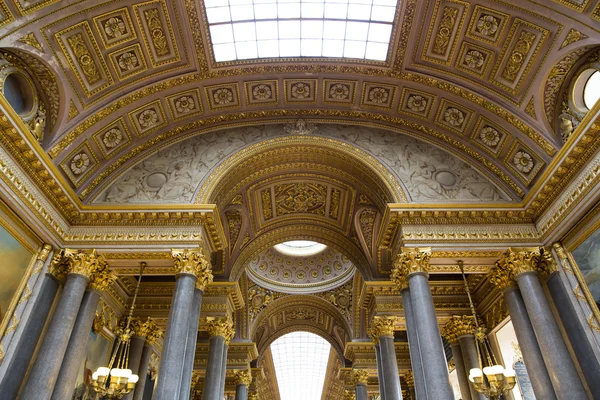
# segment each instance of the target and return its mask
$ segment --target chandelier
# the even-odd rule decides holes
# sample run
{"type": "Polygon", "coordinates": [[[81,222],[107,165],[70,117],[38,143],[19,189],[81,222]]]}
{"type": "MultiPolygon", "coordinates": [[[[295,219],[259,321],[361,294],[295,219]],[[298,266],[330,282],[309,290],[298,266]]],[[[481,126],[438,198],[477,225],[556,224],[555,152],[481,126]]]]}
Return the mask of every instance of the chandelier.
{"type": "Polygon", "coordinates": [[[140,377],[134,373],[128,368],[130,344],[132,333],[130,326],[136,299],[138,294],[142,276],[146,263],[142,262],[140,265],[140,271],[132,302],[126,322],[125,327],[119,332],[116,345],[113,350],[109,363],[107,367],[100,367],[92,374],[92,389],[101,396],[110,399],[120,399],[133,390],[140,377]]]}
{"type": "Polygon", "coordinates": [[[469,372],[469,379],[475,387],[476,391],[493,400],[499,399],[504,393],[513,389],[516,383],[515,372],[512,368],[505,368],[497,362],[485,333],[485,329],[479,325],[478,320],[472,300],[469,287],[465,276],[463,262],[458,261],[474,321],[475,329],[475,341],[479,364],[479,368],[472,368],[469,372]]]}

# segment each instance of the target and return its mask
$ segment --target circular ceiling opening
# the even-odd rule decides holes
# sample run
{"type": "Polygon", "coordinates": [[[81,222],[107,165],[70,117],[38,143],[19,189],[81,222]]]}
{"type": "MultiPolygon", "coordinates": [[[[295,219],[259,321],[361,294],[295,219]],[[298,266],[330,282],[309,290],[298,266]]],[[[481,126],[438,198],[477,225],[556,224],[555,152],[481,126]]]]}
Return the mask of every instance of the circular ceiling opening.
{"type": "Polygon", "coordinates": [[[286,255],[293,256],[309,256],[317,254],[327,248],[327,246],[323,244],[314,241],[304,240],[295,240],[283,242],[274,246],[276,250],[286,255]]]}

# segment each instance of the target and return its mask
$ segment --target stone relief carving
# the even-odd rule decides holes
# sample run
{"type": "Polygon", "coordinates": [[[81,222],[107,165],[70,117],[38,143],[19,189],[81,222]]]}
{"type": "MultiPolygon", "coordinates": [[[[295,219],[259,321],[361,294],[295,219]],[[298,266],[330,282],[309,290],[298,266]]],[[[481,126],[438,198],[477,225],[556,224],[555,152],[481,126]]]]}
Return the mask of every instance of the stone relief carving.
{"type": "MultiPolygon", "coordinates": [[[[191,138],[174,144],[150,156],[124,173],[103,193],[96,198],[95,203],[132,203],[136,204],[163,203],[193,203],[196,192],[213,169],[228,157],[248,146],[269,139],[289,135],[281,124],[220,131],[191,138]]],[[[416,202],[473,201],[505,201],[509,198],[483,175],[456,157],[432,145],[404,135],[371,128],[356,126],[322,125],[312,134],[340,140],[354,145],[370,154],[386,166],[405,188],[409,199],[416,202]]]]}

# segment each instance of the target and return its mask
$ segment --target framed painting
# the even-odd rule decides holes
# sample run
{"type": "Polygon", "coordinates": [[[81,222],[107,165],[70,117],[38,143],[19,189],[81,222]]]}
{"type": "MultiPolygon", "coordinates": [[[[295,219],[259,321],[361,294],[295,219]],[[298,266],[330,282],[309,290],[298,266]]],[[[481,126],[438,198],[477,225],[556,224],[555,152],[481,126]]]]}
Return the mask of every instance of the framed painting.
{"type": "Polygon", "coordinates": [[[98,398],[92,388],[91,381],[92,374],[99,368],[108,364],[114,338],[106,330],[96,333],[91,329],[87,342],[85,356],[81,362],[72,399],[75,400],[96,400],[98,398]]]}
{"type": "Polygon", "coordinates": [[[600,229],[598,229],[572,251],[572,255],[575,260],[588,287],[597,306],[600,304],[600,229]]]}

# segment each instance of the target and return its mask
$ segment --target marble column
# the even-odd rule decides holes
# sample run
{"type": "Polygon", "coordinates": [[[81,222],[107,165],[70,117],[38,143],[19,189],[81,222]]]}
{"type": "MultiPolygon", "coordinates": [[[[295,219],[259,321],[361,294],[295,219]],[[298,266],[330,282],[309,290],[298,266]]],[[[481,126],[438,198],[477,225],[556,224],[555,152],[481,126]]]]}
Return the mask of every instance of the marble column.
{"type": "Polygon", "coordinates": [[[222,375],[223,371],[224,355],[226,358],[225,347],[234,336],[233,323],[229,317],[221,318],[207,317],[208,328],[208,332],[210,336],[209,343],[209,350],[208,363],[204,383],[203,400],[222,400],[223,396],[221,389],[222,375]]]}
{"type": "Polygon", "coordinates": [[[401,390],[396,355],[394,345],[394,323],[397,317],[391,316],[375,316],[372,321],[372,332],[378,337],[381,356],[381,366],[384,383],[384,389],[387,400],[397,400],[402,399],[401,390]]]}
{"type": "Polygon", "coordinates": [[[91,275],[88,289],[84,294],[65,354],[51,399],[57,400],[72,398],[77,378],[82,361],[85,357],[86,346],[100,299],[100,293],[106,290],[113,284],[116,279],[115,275],[111,273],[105,261],[99,256],[91,275]]]}
{"type": "Polygon", "coordinates": [[[190,389],[191,385],[198,333],[198,329],[203,290],[197,287],[194,292],[193,306],[189,314],[190,321],[186,344],[184,367],[180,392],[178,400],[185,400],[189,399],[191,391],[190,389]]]}
{"type": "Polygon", "coordinates": [[[471,400],[471,385],[469,384],[468,371],[466,368],[461,348],[457,334],[456,318],[461,318],[459,317],[452,317],[444,327],[441,332],[450,344],[452,351],[460,389],[462,397],[462,400],[471,400]]]}
{"type": "MultiPolygon", "coordinates": [[[[463,334],[458,337],[462,353],[465,370],[469,371],[474,368],[481,368],[477,349],[477,345],[475,341],[475,336],[472,334],[463,334]]],[[[471,397],[474,400],[476,399],[481,400],[486,400],[486,397],[475,389],[475,387],[470,381],[471,397]]]]}
{"type": "Polygon", "coordinates": [[[138,374],[140,378],[135,388],[133,395],[133,400],[142,400],[144,391],[145,389],[147,372],[149,367],[152,353],[152,347],[163,334],[154,321],[149,318],[144,324],[146,326],[145,341],[140,360],[138,370],[138,374]]]}
{"type": "Polygon", "coordinates": [[[521,294],[513,278],[512,271],[498,263],[490,272],[490,281],[503,291],[504,299],[507,306],[523,358],[523,361],[528,371],[532,371],[529,376],[535,396],[539,399],[557,400],[557,398],[539,346],[521,294]]]}
{"type": "Polygon", "coordinates": [[[98,259],[95,251],[88,252],[72,250],[64,250],[62,253],[68,265],[68,271],[62,292],[59,299],[43,340],[38,351],[38,354],[23,390],[21,397],[24,400],[41,400],[50,399],[53,391],[77,316],[91,274],[98,259]]]}
{"type": "Polygon", "coordinates": [[[425,378],[422,364],[420,351],[419,336],[417,332],[415,318],[413,310],[411,295],[407,280],[401,269],[394,269],[392,276],[392,280],[399,286],[402,298],[409,348],[410,359],[413,373],[414,383],[414,390],[418,398],[427,399],[427,394],[425,384],[425,378]]]}
{"type": "MultiPolygon", "coordinates": [[[[59,287],[62,282],[61,278],[66,277],[66,271],[57,268],[61,263],[62,255],[58,253],[53,258],[47,273],[43,276],[39,291],[31,310],[30,316],[27,320],[25,328],[16,345],[17,351],[11,360],[4,377],[0,386],[0,393],[11,399],[16,398],[25,377],[29,365],[32,361],[35,351],[44,327],[47,321],[59,287]]],[[[46,261],[52,247],[46,244],[38,256],[38,261],[42,267],[46,261]]]]}
{"type": "Polygon", "coordinates": [[[210,268],[210,264],[205,258],[202,251],[182,250],[172,250],[176,280],[176,284],[163,345],[163,350],[160,363],[158,380],[154,398],[158,400],[170,400],[178,398],[182,383],[185,360],[186,345],[190,327],[190,322],[189,314],[193,307],[195,286],[199,280],[206,287],[213,279],[210,268]]]}
{"type": "Polygon", "coordinates": [[[548,371],[556,394],[559,399],[582,400],[588,397],[560,331],[542,287],[538,274],[538,264],[541,259],[540,250],[525,248],[523,249],[509,249],[503,256],[500,263],[508,266],[514,275],[521,293],[548,371]]]}
{"type": "Polygon", "coordinates": [[[406,276],[411,294],[411,299],[416,322],[416,328],[419,338],[421,358],[425,379],[426,392],[428,400],[454,400],[454,395],[450,383],[446,360],[432,296],[428,281],[429,258],[431,253],[430,249],[403,248],[395,263],[395,269],[399,270],[396,274],[406,276]]]}
{"type": "Polygon", "coordinates": [[[251,372],[248,368],[247,370],[243,370],[237,371],[234,375],[234,381],[236,389],[235,400],[248,400],[248,389],[252,381],[252,376],[251,372]]]}
{"type": "Polygon", "coordinates": [[[227,367],[227,363],[228,345],[229,341],[227,339],[226,341],[223,348],[223,350],[222,365],[220,379],[220,383],[219,392],[221,396],[222,397],[223,397],[225,389],[226,379],[227,367]]]}
{"type": "Polygon", "coordinates": [[[149,361],[150,353],[147,355],[148,359],[144,360],[148,337],[154,344],[155,339],[152,339],[153,335],[159,335],[158,328],[154,322],[148,317],[148,319],[144,321],[137,318],[132,319],[131,324],[132,336],[130,340],[130,345],[128,367],[133,373],[139,376],[139,379],[135,389],[123,397],[123,400],[132,400],[134,397],[135,391],[144,378],[144,383],[141,385],[145,385],[145,379],[149,361]]]}
{"type": "Polygon", "coordinates": [[[356,400],[368,400],[367,383],[368,385],[368,371],[359,369],[356,369],[351,372],[351,382],[354,387],[355,385],[355,396],[356,400]]]}
{"type": "Polygon", "coordinates": [[[368,332],[372,340],[375,344],[375,350],[376,362],[378,378],[378,383],[380,392],[380,396],[381,400],[386,400],[385,393],[384,379],[382,370],[381,365],[381,351],[379,341],[377,337],[372,332],[368,332]]]}

